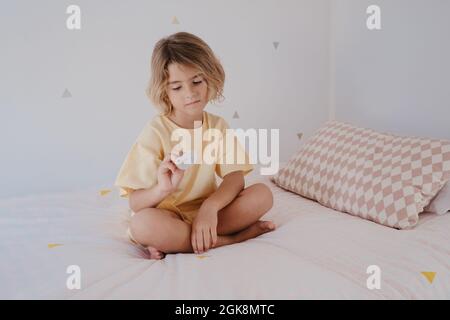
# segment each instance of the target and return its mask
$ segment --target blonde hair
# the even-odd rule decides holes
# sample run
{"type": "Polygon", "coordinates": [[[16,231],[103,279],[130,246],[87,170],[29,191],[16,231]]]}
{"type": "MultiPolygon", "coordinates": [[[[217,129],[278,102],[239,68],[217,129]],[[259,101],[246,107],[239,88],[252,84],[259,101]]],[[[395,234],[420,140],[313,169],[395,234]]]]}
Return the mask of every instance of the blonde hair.
{"type": "Polygon", "coordinates": [[[152,103],[165,114],[169,114],[172,111],[173,107],[167,94],[167,88],[169,76],[168,67],[171,63],[175,63],[186,66],[192,67],[203,73],[203,75],[208,87],[208,102],[220,102],[224,99],[223,92],[225,77],[225,72],[219,60],[208,45],[200,38],[192,34],[185,32],[178,32],[162,39],[157,42],[154,48],[151,59],[151,77],[147,88],[146,93],[152,103]]]}

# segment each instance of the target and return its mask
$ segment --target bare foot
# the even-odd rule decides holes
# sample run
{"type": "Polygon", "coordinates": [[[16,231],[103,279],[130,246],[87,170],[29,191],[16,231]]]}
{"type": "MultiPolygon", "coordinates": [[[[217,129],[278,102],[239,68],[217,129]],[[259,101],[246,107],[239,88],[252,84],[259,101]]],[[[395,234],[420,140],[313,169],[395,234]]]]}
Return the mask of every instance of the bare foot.
{"type": "MultiPolygon", "coordinates": [[[[276,228],[275,224],[271,221],[263,221],[261,220],[254,223],[245,229],[233,234],[229,235],[224,235],[218,236],[217,241],[215,248],[241,242],[250,239],[254,238],[262,234],[275,230],[276,228]]],[[[200,252],[194,252],[198,254],[208,251],[208,250],[200,252]]]]}
{"type": "Polygon", "coordinates": [[[245,229],[234,234],[232,236],[234,239],[235,243],[240,242],[257,237],[262,234],[275,230],[276,228],[275,224],[271,221],[264,221],[260,220],[251,225],[245,229]]]}
{"type": "Polygon", "coordinates": [[[164,258],[165,257],[165,253],[162,252],[153,247],[148,246],[147,249],[150,255],[150,259],[160,260],[164,258]]]}

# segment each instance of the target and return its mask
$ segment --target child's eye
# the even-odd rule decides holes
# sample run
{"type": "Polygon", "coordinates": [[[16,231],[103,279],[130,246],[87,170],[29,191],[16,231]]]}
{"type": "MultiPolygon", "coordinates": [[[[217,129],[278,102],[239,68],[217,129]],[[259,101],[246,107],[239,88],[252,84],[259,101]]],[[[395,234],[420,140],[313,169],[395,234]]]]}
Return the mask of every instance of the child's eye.
{"type": "MultiPolygon", "coordinates": [[[[198,85],[204,81],[194,81],[193,83],[196,85],[198,85]]],[[[173,88],[173,90],[177,91],[182,87],[176,87],[178,88],[173,88]]]]}

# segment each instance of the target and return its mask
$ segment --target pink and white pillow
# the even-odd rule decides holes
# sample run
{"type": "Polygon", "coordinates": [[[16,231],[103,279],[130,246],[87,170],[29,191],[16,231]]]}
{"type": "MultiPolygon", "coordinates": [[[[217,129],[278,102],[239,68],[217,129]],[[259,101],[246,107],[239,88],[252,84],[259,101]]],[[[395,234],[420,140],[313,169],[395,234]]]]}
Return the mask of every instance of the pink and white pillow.
{"type": "Polygon", "coordinates": [[[430,203],[427,207],[424,208],[424,211],[432,213],[435,213],[439,215],[442,215],[450,212],[450,182],[447,182],[447,183],[430,203]]]}
{"type": "Polygon", "coordinates": [[[315,200],[325,206],[373,221],[383,225],[400,229],[409,229],[418,223],[419,214],[450,178],[450,141],[442,140],[435,140],[413,137],[402,137],[357,127],[344,123],[334,121],[326,123],[306,144],[272,179],[279,186],[308,198],[315,200]]]}

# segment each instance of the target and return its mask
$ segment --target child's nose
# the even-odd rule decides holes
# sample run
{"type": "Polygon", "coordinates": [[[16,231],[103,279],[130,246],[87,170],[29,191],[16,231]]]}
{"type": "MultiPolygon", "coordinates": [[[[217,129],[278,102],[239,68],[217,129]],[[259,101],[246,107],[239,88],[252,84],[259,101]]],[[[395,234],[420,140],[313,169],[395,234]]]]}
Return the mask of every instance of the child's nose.
{"type": "Polygon", "coordinates": [[[187,88],[187,98],[190,98],[195,99],[193,98],[198,98],[197,90],[196,89],[189,86],[187,88]]]}

